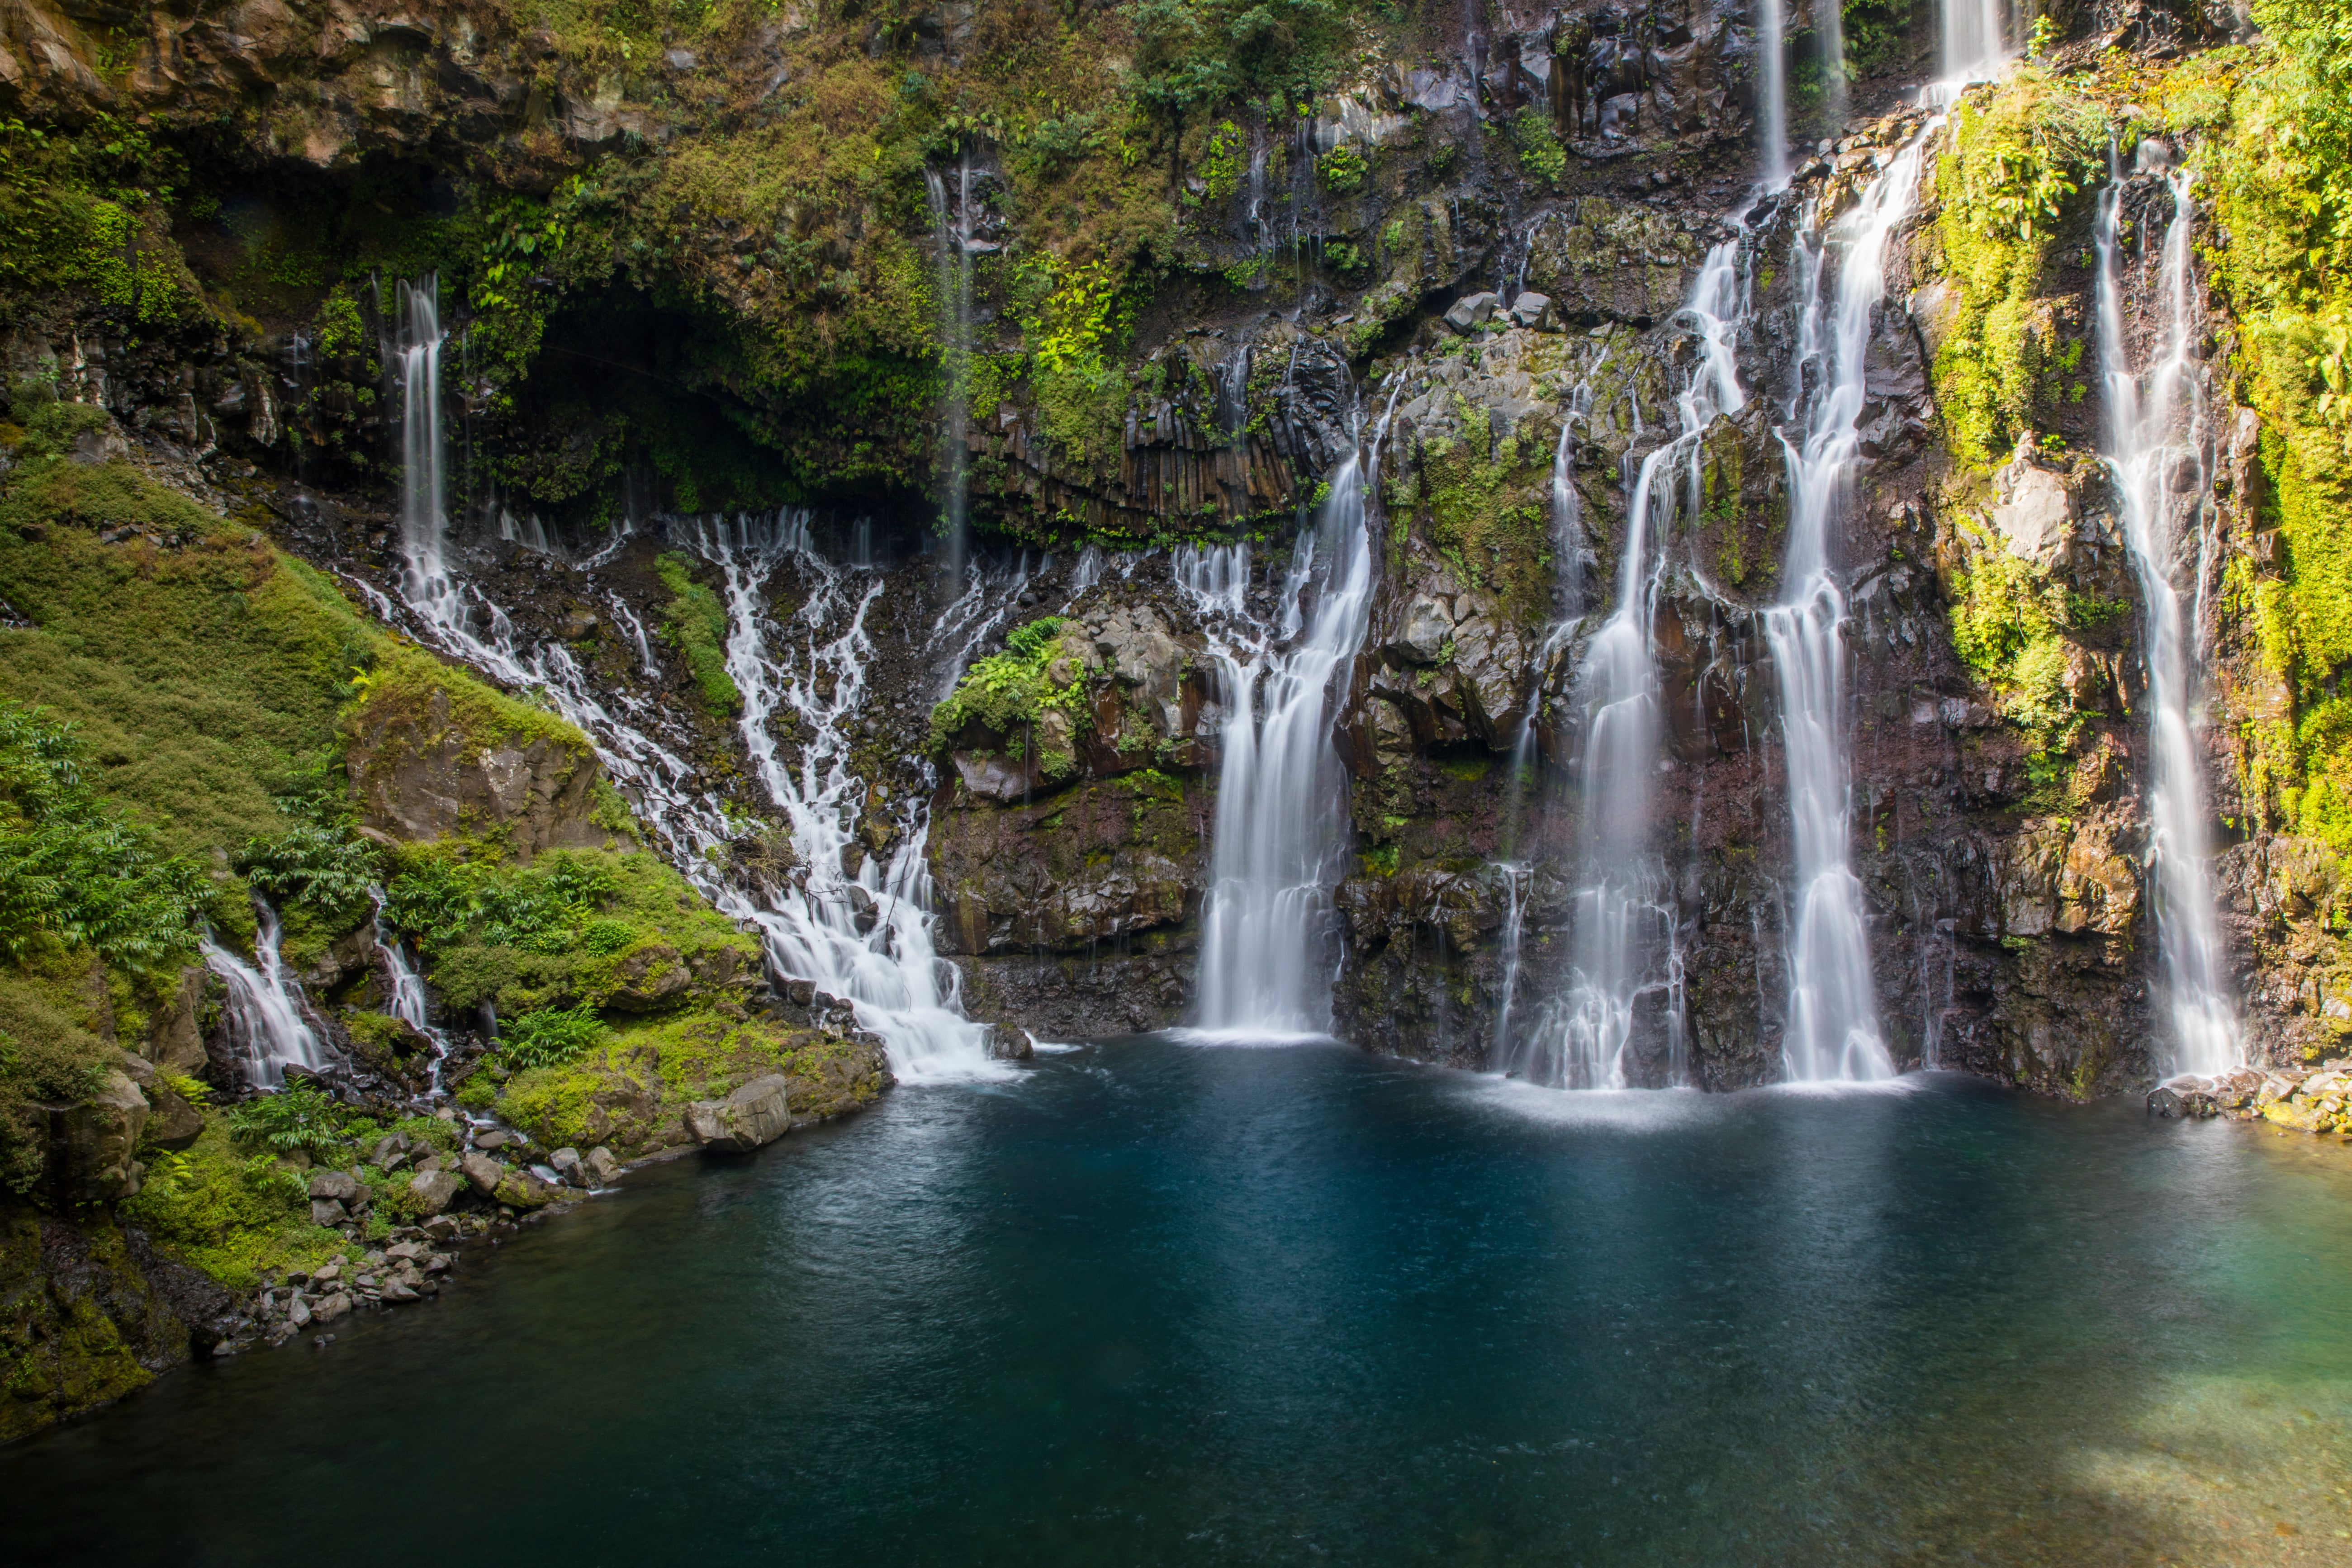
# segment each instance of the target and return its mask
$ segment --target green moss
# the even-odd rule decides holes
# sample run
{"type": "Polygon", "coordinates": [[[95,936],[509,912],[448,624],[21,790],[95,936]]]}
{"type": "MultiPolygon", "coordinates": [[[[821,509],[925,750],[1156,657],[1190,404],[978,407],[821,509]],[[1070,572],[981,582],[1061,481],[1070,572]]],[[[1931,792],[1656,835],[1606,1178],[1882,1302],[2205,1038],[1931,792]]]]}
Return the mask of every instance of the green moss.
{"type": "Polygon", "coordinates": [[[2036,752],[2056,754],[2070,745],[2083,721],[2064,689],[2069,644],[2065,634],[2074,628],[2071,600],[2065,585],[2011,552],[1996,539],[1983,537],[1963,521],[1972,542],[1968,569],[1956,576],[1950,616],[1955,648],[1965,663],[1994,689],[2004,716],[2026,731],[2036,752]]]}
{"type": "Polygon", "coordinates": [[[691,558],[677,552],[665,552],[656,558],[656,569],[672,596],[664,612],[663,623],[672,645],[681,650],[708,709],[716,716],[729,717],[740,710],[741,695],[727,668],[725,646],[729,628],[727,608],[710,588],[692,579],[695,563],[691,558]]]}
{"type": "Polygon", "coordinates": [[[1457,395],[1455,413],[1462,432],[1426,441],[1418,466],[1390,488],[1391,510],[1398,518],[1417,514],[1428,541],[1449,563],[1465,587],[1487,587],[1500,594],[1512,618],[1533,624],[1546,615],[1549,590],[1548,518],[1550,448],[1528,423],[1498,440],[1491,435],[1487,410],[1457,395]]]}
{"type": "Polygon", "coordinates": [[[457,732],[474,748],[526,747],[537,741],[546,741],[584,757],[591,752],[587,740],[577,729],[555,714],[498,690],[468,671],[413,647],[386,646],[371,668],[354,673],[351,681],[352,700],[341,714],[341,730],[350,737],[404,734],[422,748],[436,745],[446,733],[457,732]]]}
{"type": "MultiPolygon", "coordinates": [[[[526,868],[484,868],[469,875],[489,903],[465,901],[445,926],[418,932],[431,981],[445,1007],[469,1009],[488,1001],[500,1017],[514,1018],[541,1008],[605,1007],[628,992],[640,1008],[664,1005],[643,989],[683,972],[686,984],[667,990],[668,1006],[738,989],[758,974],[762,953],[758,942],[709,906],[668,863],[646,849],[550,851],[526,868]],[[574,880],[593,891],[548,900],[532,891],[558,874],[578,873],[574,880]],[[498,912],[510,904],[519,911],[511,917],[498,912]]],[[[395,879],[393,919],[435,924],[427,914],[404,915],[395,879]]],[[[410,863],[430,866],[439,858],[411,850],[410,863]]]]}
{"type": "MultiPolygon", "coordinates": [[[[679,1118],[686,1102],[722,1097],[751,1078],[780,1072],[838,1092],[839,1068],[860,1049],[840,1038],[783,1029],[766,1022],[698,1009],[661,1021],[623,1024],[602,1043],[565,1064],[518,1073],[497,1103],[501,1115],[549,1146],[607,1144],[627,1157],[679,1140],[679,1118]]],[[[825,1105],[823,1093],[806,1086],[795,1095],[794,1113],[825,1105]]]]}

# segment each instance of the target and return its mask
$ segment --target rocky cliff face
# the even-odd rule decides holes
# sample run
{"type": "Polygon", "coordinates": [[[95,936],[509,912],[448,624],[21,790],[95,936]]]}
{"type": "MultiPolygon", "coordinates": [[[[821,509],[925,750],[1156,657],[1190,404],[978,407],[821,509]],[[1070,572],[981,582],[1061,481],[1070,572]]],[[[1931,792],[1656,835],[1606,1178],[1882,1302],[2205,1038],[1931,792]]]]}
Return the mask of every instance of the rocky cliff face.
{"type": "MultiPolygon", "coordinates": [[[[0,92],[63,135],[108,115],[185,146],[192,199],[167,206],[98,191],[128,270],[74,253],[26,285],[9,367],[113,411],[153,460],[354,581],[392,584],[391,300],[359,268],[436,266],[467,348],[450,379],[461,559],[531,640],[555,645],[661,720],[696,785],[733,800],[747,826],[721,852],[742,875],[791,879],[730,713],[704,700],[656,555],[718,504],[809,500],[834,556],[874,563],[875,668],[857,731],[859,857],[884,857],[924,803],[939,939],[976,1014],[1043,1036],[1163,1026],[1188,1009],[1225,713],[1201,606],[1179,582],[1178,552],[1247,542],[1250,595],[1274,603],[1298,523],[1345,453],[1372,450],[1379,584],[1334,739],[1349,773],[1354,861],[1338,889],[1339,1028],[1376,1049],[1491,1066],[1499,1020],[1559,986],[1590,809],[1580,671],[1617,576],[1633,475],[1665,438],[1701,339],[1680,307],[1711,247],[1738,244],[1741,409],[1702,432],[1694,495],[1672,521],[1654,623],[1664,741],[1646,828],[1671,959],[1637,1003],[1638,1080],[1734,1087],[1776,1078],[1787,1005],[1788,772],[1761,612],[1778,601],[1789,518],[1783,440],[1807,376],[1797,307],[1814,232],[1916,135],[1936,139],[1872,331],[1856,488],[1835,555],[1848,597],[1853,821],[1883,1026],[1895,1055],[2077,1096],[2143,1081],[2158,1065],[2138,614],[2099,447],[2104,392],[2080,363],[2093,315],[2087,173],[2046,214],[2030,284],[1990,294],[1967,236],[1971,125],[2014,109],[1988,89],[1940,129],[1899,103],[1925,53],[1888,43],[1836,117],[1802,102],[1791,187],[1754,195],[1754,47],[1742,10],[1702,5],[1680,20],[1596,4],[1524,14],[1431,6],[1331,41],[1288,98],[1164,112],[1146,89],[1164,44],[1125,11],[1023,39],[999,7],[948,7],[895,24],[809,9],[617,46],[498,7],[142,9],[134,27],[25,2],[9,11],[0,92]],[[1012,116],[988,81],[1082,79],[1053,117],[1012,116]],[[934,548],[941,490],[962,486],[972,575],[934,548]],[[791,167],[822,128],[866,164],[791,167]],[[307,214],[355,247],[340,264],[296,243],[307,214]]],[[[2209,777],[2234,958],[2258,1049],[2283,1057],[2334,1048],[2336,855],[2265,820],[2238,715],[2293,707],[2225,571],[2266,572],[2261,419],[2239,408],[2223,346],[2207,366],[2217,486],[2200,630],[2213,655],[2209,777]]],[[[524,854],[581,841],[593,773],[548,749],[454,747],[431,714],[351,737],[347,763],[376,826],[408,838],[502,824],[524,854]]],[[[2127,188],[2136,223],[2158,226],[2158,169],[2127,188]]],[[[806,587],[784,573],[768,596],[786,622],[806,587]]],[[[2075,89],[2116,97],[2084,53],[2075,89]]]]}

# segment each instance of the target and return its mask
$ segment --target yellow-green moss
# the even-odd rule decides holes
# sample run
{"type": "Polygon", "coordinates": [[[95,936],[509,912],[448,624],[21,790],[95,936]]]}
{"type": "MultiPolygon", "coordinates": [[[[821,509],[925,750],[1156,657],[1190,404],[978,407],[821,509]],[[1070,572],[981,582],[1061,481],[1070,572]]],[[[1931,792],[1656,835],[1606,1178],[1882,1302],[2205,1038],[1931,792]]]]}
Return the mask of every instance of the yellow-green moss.
{"type": "Polygon", "coordinates": [[[1954,110],[1949,145],[1937,163],[1937,186],[1943,202],[1935,230],[1953,298],[1945,303],[1945,331],[1931,371],[1949,449],[1961,465],[1989,466],[2000,459],[2043,411],[2081,384],[2084,325],[2063,317],[2064,295],[2045,277],[2056,226],[2078,206],[2105,146],[2105,122],[2095,106],[2040,66],[2025,65],[1998,85],[1970,92],[1954,110]]]}
{"type": "Polygon", "coordinates": [[[656,571],[673,596],[664,610],[663,623],[673,644],[680,650],[709,709],[715,716],[727,717],[740,710],[741,695],[727,667],[725,647],[729,627],[727,609],[711,588],[693,580],[694,562],[683,554],[667,552],[656,558],[656,571]]]}

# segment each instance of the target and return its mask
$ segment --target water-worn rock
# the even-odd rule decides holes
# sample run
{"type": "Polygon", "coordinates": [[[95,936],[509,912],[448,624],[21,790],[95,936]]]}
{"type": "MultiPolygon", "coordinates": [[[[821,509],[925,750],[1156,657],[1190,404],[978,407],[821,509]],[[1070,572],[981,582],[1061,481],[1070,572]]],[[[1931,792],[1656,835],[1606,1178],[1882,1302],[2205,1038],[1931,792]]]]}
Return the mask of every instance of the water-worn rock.
{"type": "Polygon", "coordinates": [[[484,1153],[471,1150],[461,1156],[460,1168],[467,1180],[478,1191],[487,1195],[495,1194],[509,1168],[484,1153]]]}
{"type": "Polygon", "coordinates": [[[599,1145],[590,1150],[582,1161],[582,1167],[593,1185],[607,1185],[623,1173],[621,1163],[608,1148],[599,1145]]]}
{"type": "Polygon", "coordinates": [[[735,1089],[725,1100],[692,1102],[684,1109],[685,1125],[689,1135],[708,1150],[724,1152],[749,1152],[782,1137],[791,1130],[792,1119],[788,1100],[788,1079],[780,1073],[757,1078],[735,1089]]]}
{"type": "Polygon", "coordinates": [[[564,1196],[567,1189],[561,1184],[548,1180],[535,1171],[527,1169],[509,1169],[499,1180],[491,1194],[500,1203],[518,1208],[536,1208],[544,1206],[564,1196]]]}
{"type": "Polygon", "coordinates": [[[409,1184],[413,1201],[425,1215],[439,1215],[453,1202],[464,1184],[457,1174],[446,1170],[418,1172],[411,1177],[409,1184]]]}

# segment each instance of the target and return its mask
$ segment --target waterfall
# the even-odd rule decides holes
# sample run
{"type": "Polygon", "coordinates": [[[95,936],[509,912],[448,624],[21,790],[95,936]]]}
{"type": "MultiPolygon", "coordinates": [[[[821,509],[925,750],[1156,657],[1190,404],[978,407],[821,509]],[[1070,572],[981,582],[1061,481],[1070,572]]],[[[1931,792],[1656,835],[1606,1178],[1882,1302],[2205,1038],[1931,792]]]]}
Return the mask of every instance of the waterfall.
{"type": "Polygon", "coordinates": [[[403,595],[420,616],[440,626],[461,626],[465,618],[465,604],[447,570],[445,559],[447,526],[444,432],[441,420],[440,359],[445,338],[437,318],[437,278],[429,276],[415,284],[399,283],[400,331],[388,357],[398,367],[402,402],[403,476],[398,530],[404,556],[403,595]]]}
{"type": "Polygon", "coordinates": [[[1759,68],[1759,131],[1763,159],[1762,174],[1766,189],[1777,189],[1788,184],[1789,176],[1783,0],[1757,0],[1757,47],[1759,68]]]}
{"type": "Polygon", "coordinates": [[[1573,899],[1571,966],[1563,992],[1541,1010],[1525,1039],[1497,1036],[1505,1070],[1537,1082],[1570,1089],[1622,1088],[1629,1082],[1624,1061],[1639,996],[1664,983],[1654,961],[1661,945],[1670,945],[1677,919],[1665,872],[1651,844],[1662,708],[1651,629],[1667,563],[1666,532],[1685,500],[1695,512],[1699,501],[1701,437],[1717,418],[1744,406],[1735,359],[1739,240],[1732,239],[1712,248],[1681,316],[1702,345],[1699,361],[1675,402],[1678,433],[1643,457],[1632,487],[1613,609],[1589,646],[1577,680],[1584,721],[1579,887],[1573,899]]]}
{"type": "Polygon", "coordinates": [[[933,219],[938,250],[935,273],[946,383],[943,433],[944,484],[942,522],[948,548],[949,579],[954,581],[962,577],[969,548],[968,443],[972,284],[971,252],[971,171],[968,149],[959,158],[957,198],[950,205],[943,177],[935,170],[925,168],[926,188],[933,219]]]}
{"type": "Polygon", "coordinates": [[[278,917],[265,901],[255,900],[257,925],[256,962],[250,965],[222,946],[208,932],[201,939],[200,951],[208,967],[226,983],[227,1027],[248,1084],[267,1089],[280,1087],[289,1067],[317,1070],[329,1063],[327,1049],[310,1024],[299,986],[285,974],[279,952],[281,931],[278,917]]]}
{"type": "Polygon", "coordinates": [[[1249,612],[1248,546],[1179,550],[1174,569],[1180,588],[1213,625],[1210,652],[1219,664],[1219,700],[1225,705],[1212,883],[1202,912],[1199,1021],[1204,1029],[1259,1038],[1328,1033],[1334,970],[1331,889],[1339,878],[1348,838],[1347,784],[1330,733],[1369,622],[1374,563],[1367,525],[1366,475],[1378,473],[1385,416],[1367,456],[1351,454],[1334,473],[1316,528],[1300,533],[1271,626],[1249,612]]]}
{"type": "Polygon", "coordinates": [[[1885,255],[1888,237],[1909,213],[1926,142],[1943,122],[1933,118],[1862,194],[1854,210],[1824,231],[1811,213],[1795,247],[1801,292],[1791,422],[1802,425],[1801,443],[1783,434],[1790,515],[1781,603],[1762,616],[1779,682],[1795,861],[1794,907],[1787,915],[1790,991],[1783,1055],[1792,1081],[1871,1080],[1893,1077],[1895,1068],[1879,1031],[1861,883],[1850,868],[1851,790],[1843,692],[1846,605],[1830,562],[1832,541],[1850,511],[1872,329],[1885,293],[1885,255]],[[1824,294],[1823,277],[1833,236],[1845,247],[1832,294],[1824,294]]]}
{"type": "Polygon", "coordinates": [[[2168,176],[2173,209],[2163,244],[2159,274],[2161,327],[2145,376],[2133,371],[2123,321],[2118,227],[2125,182],[2113,169],[2096,216],[2098,358],[2106,401],[2107,465],[2112,474],[2129,554],[2143,600],[2152,771],[2150,843],[2158,945],[2173,1026],[2172,1071],[2209,1076],[2241,1065],[2243,1051],[2209,876],[2206,816],[2192,729],[2191,700],[2201,617],[2187,617],[2173,581],[2176,559],[2194,530],[2193,570],[2201,593],[2210,543],[2208,432],[2195,354],[2196,322],[2190,250],[2195,208],[2186,169],[2168,176]]]}
{"type": "Polygon", "coordinates": [[[2006,59],[2007,50],[2001,0],[1940,0],[1944,83],[1948,87],[1998,78],[2006,59]]]}
{"type": "MultiPolygon", "coordinates": [[[[608,774],[633,797],[669,859],[722,913],[761,931],[776,970],[854,1003],[860,1023],[885,1038],[896,1073],[908,1080],[1004,1071],[986,1056],[986,1029],[961,1016],[955,971],[936,960],[929,936],[929,880],[923,855],[928,826],[919,799],[898,805],[895,853],[885,869],[870,856],[854,876],[846,870],[864,787],[846,773],[846,722],[872,651],[861,622],[880,579],[857,601],[849,630],[817,647],[815,623],[841,605],[848,575],[823,562],[809,541],[807,512],[789,512],[756,524],[704,523],[688,538],[727,575],[730,616],[729,667],[745,699],[745,736],[764,783],[791,819],[807,884],[774,891],[774,904],[723,874],[723,847],[736,836],[716,795],[697,789],[697,769],[656,736],[672,722],[656,703],[620,689],[600,690],[562,642],[526,642],[500,606],[440,572],[403,574],[402,592],[428,641],[510,686],[532,689],[589,738],[608,774]],[[823,584],[798,622],[815,658],[842,679],[836,702],[819,703],[809,678],[789,682],[761,647],[766,623],[757,592],[779,559],[798,558],[823,584]],[[826,758],[824,772],[804,788],[780,767],[764,721],[782,701],[813,729],[806,754],[826,758]]],[[[403,424],[425,435],[407,441],[404,494],[434,490],[438,438],[428,432],[437,404],[409,402],[403,424]]],[[[1011,598],[993,595],[975,567],[970,594],[973,615],[1000,619],[1011,598]]],[[[403,376],[404,392],[429,398],[433,377],[403,376]]],[[[440,340],[429,331],[415,336],[428,369],[440,340]]],[[[643,658],[651,657],[635,616],[622,616],[643,658]]]]}
{"type": "Polygon", "coordinates": [[[383,897],[381,888],[369,889],[375,907],[373,940],[390,984],[385,1010],[430,1043],[429,1093],[436,1099],[442,1092],[442,1073],[450,1047],[446,1035],[429,1022],[427,997],[423,978],[395,934],[388,933],[382,921],[383,897]]]}
{"type": "Polygon", "coordinates": [[[989,1058],[989,1029],[962,1014],[958,971],[937,956],[931,934],[931,885],[926,856],[928,817],[920,796],[898,803],[888,860],[856,837],[861,810],[877,802],[852,768],[852,731],[876,652],[864,623],[885,582],[833,565],[810,547],[803,513],[771,520],[702,520],[683,540],[722,572],[730,622],[726,664],[742,696],[741,736],[761,785],[786,818],[801,875],[756,900],[739,889],[723,889],[715,900],[721,910],[760,928],[777,970],[853,1003],[860,1024],[887,1040],[898,1076],[909,1080],[981,1076],[1002,1068],[989,1058]],[[776,627],[764,605],[765,584],[785,561],[796,562],[812,592],[789,625],[776,627]],[[796,766],[781,756],[770,721],[788,710],[801,747],[796,766]],[[789,662],[770,656],[775,644],[798,649],[803,657],[789,662]]]}

